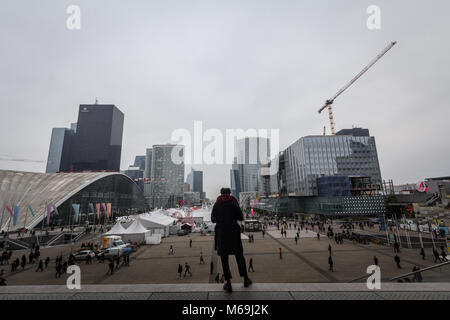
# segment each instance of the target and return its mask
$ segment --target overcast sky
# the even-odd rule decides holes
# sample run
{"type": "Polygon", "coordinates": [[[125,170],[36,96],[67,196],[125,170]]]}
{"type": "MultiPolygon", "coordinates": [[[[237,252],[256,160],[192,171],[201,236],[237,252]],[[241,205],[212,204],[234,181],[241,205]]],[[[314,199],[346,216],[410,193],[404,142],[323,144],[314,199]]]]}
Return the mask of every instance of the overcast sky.
{"type": "MultiPolygon", "coordinates": [[[[367,73],[334,103],[336,130],[357,126],[368,128],[376,140],[383,179],[393,179],[395,184],[418,181],[426,177],[450,175],[449,105],[450,63],[450,2],[446,0],[423,1],[401,0],[391,1],[336,1],[194,0],[124,1],[2,0],[0,10],[0,156],[42,160],[42,163],[0,161],[0,169],[45,171],[52,127],[66,127],[77,120],[78,105],[95,102],[116,104],[125,115],[121,168],[125,170],[137,154],[144,154],[148,146],[170,142],[171,133],[178,128],[193,129],[194,120],[202,120],[205,128],[231,129],[266,128],[280,129],[280,145],[284,149],[302,136],[322,133],[324,124],[329,129],[327,113],[318,114],[317,109],[357,73],[391,41],[395,39],[399,43],[367,73]],[[73,4],[81,7],[81,30],[70,30],[66,28],[67,7],[73,4]],[[381,7],[381,30],[368,30],[366,8],[373,3],[381,7]]],[[[216,197],[219,187],[229,185],[229,165],[195,167],[204,170],[204,186],[208,197],[216,197]]]]}

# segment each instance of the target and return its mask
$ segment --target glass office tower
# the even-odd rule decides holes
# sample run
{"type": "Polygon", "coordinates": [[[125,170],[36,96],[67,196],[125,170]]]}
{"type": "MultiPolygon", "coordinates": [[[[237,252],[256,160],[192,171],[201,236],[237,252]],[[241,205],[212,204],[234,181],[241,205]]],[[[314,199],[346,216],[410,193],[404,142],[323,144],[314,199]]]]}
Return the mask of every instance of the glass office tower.
{"type": "Polygon", "coordinates": [[[325,176],[370,176],[373,184],[381,184],[381,175],[375,142],[375,138],[370,136],[367,129],[356,128],[357,130],[348,129],[342,130],[333,136],[310,136],[302,137],[285,150],[285,163],[287,192],[290,195],[303,196],[318,196],[317,178],[325,176]]]}

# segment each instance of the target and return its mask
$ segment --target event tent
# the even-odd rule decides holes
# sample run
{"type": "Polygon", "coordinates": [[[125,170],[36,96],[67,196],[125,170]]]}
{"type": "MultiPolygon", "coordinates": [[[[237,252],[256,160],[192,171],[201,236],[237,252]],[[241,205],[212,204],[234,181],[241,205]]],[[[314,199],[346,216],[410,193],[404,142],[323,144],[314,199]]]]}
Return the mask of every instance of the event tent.
{"type": "Polygon", "coordinates": [[[170,226],[174,225],[174,223],[178,220],[163,214],[157,213],[145,213],[140,215],[139,216],[139,220],[144,227],[149,230],[152,230],[153,234],[157,233],[161,234],[161,236],[165,237],[169,236],[170,232],[170,226]]]}
{"type": "Polygon", "coordinates": [[[117,222],[109,231],[104,234],[107,235],[121,235],[125,233],[126,231],[126,229],[122,226],[121,222],[117,222]]]}
{"type": "Polygon", "coordinates": [[[138,220],[134,220],[131,224],[124,232],[122,235],[123,242],[140,243],[145,242],[147,237],[151,236],[151,231],[147,230],[138,220]]]}

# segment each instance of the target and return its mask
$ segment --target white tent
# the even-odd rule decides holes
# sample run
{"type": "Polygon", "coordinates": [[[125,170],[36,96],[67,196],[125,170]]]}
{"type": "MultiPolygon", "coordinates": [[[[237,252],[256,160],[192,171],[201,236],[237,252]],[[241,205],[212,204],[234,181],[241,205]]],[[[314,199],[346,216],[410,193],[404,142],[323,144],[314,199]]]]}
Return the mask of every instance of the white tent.
{"type": "Polygon", "coordinates": [[[107,235],[121,235],[125,233],[126,231],[126,230],[119,221],[111,228],[112,229],[104,234],[107,235]]]}
{"type": "Polygon", "coordinates": [[[125,241],[123,242],[140,243],[145,242],[147,237],[151,236],[151,231],[147,230],[138,220],[134,220],[128,228],[127,228],[121,238],[125,241]]]}
{"type": "Polygon", "coordinates": [[[148,230],[152,230],[152,234],[160,233],[164,238],[170,234],[170,227],[178,220],[159,213],[144,213],[139,216],[139,220],[144,227],[148,230]]]}

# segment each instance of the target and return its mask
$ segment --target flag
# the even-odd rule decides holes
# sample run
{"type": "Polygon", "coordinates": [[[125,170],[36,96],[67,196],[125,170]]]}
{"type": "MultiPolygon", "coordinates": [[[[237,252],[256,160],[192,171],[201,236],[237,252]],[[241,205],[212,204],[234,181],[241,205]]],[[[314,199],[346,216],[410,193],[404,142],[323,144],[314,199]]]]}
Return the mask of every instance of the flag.
{"type": "Polygon", "coordinates": [[[89,207],[91,211],[91,213],[95,213],[93,204],[91,203],[89,203],[89,207]]]}
{"type": "Polygon", "coordinates": [[[34,217],[34,213],[31,205],[29,205],[28,208],[33,217],[34,217]]]}
{"type": "Polygon", "coordinates": [[[109,218],[111,215],[111,203],[107,203],[107,217],[109,218]]]}
{"type": "Polygon", "coordinates": [[[16,205],[16,206],[13,207],[13,226],[16,226],[17,221],[19,213],[20,207],[16,205]]]}
{"type": "Polygon", "coordinates": [[[100,220],[100,203],[97,203],[96,205],[97,219],[100,220]]]}
{"type": "Polygon", "coordinates": [[[55,212],[55,213],[59,215],[59,213],[56,206],[54,204],[52,207],[55,212]]]}
{"type": "Polygon", "coordinates": [[[10,213],[11,217],[13,217],[14,213],[13,215],[13,211],[10,206],[6,205],[8,206],[5,207],[8,212],[10,213]]]}
{"type": "Polygon", "coordinates": [[[107,210],[106,203],[102,203],[102,207],[104,211],[105,215],[106,215],[107,210]]]}
{"type": "Polygon", "coordinates": [[[74,214],[75,220],[75,221],[79,222],[78,221],[79,216],[80,204],[72,204],[73,210],[74,208],[75,216],[74,214]]]}

